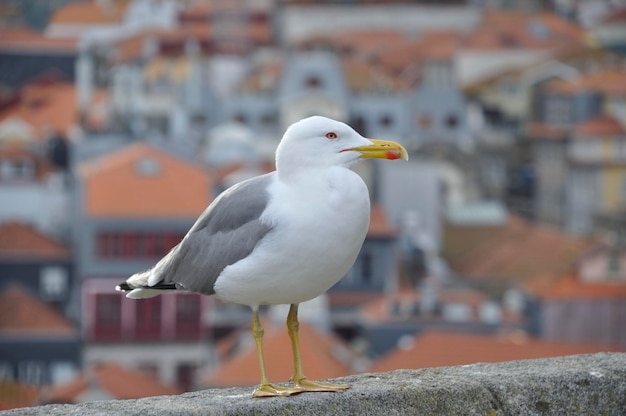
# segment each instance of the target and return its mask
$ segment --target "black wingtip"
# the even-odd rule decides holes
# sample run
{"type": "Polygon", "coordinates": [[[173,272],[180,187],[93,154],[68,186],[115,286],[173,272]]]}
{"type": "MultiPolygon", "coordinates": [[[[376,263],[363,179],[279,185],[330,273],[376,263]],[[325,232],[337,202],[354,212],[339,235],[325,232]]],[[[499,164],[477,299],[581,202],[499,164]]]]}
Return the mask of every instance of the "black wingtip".
{"type": "Polygon", "coordinates": [[[124,282],[116,286],[116,290],[119,291],[125,292],[133,290],[128,283],[124,282]]]}

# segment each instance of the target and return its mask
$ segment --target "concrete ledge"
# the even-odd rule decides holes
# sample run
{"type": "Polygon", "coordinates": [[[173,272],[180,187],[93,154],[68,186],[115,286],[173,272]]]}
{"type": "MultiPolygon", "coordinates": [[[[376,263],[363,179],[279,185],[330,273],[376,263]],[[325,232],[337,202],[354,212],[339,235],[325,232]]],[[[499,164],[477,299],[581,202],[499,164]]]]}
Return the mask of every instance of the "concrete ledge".
{"type": "Polygon", "coordinates": [[[94,402],[77,405],[53,405],[0,412],[3,416],[16,415],[255,415],[446,415],[626,415],[626,353],[602,353],[546,359],[416,370],[400,370],[388,373],[358,375],[339,379],[343,383],[351,384],[352,388],[344,393],[306,393],[286,398],[252,399],[250,388],[213,389],[183,394],[178,396],[162,396],[135,400],[94,402]]]}

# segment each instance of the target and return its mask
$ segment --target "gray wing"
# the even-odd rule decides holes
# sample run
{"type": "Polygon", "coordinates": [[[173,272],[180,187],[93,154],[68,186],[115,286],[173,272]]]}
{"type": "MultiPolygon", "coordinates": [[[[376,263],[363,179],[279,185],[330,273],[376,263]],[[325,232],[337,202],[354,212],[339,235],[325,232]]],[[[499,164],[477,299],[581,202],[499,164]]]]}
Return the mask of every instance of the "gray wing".
{"type": "Polygon", "coordinates": [[[259,242],[272,228],[260,222],[260,217],[269,202],[268,187],[275,173],[267,174],[244,181],[224,191],[201,215],[182,241],[154,268],[158,282],[150,286],[162,284],[175,284],[177,288],[205,294],[213,294],[215,281],[224,268],[248,256],[259,242]]]}

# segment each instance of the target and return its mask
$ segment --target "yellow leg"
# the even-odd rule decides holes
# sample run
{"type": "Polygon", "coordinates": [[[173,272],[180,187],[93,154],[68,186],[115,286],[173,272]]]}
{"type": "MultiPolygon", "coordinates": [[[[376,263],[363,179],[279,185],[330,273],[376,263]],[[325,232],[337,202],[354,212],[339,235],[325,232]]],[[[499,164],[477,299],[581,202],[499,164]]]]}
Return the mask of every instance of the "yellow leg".
{"type": "Polygon", "coordinates": [[[272,385],[267,378],[264,363],[262,341],[264,330],[260,323],[258,314],[258,310],[254,309],[253,313],[252,330],[257,349],[261,375],[261,385],[253,391],[253,397],[264,397],[287,396],[303,392],[303,390],[297,387],[293,388],[272,385]]]}
{"type": "Polygon", "coordinates": [[[296,387],[302,389],[303,391],[318,392],[340,392],[351,387],[349,385],[312,381],[308,380],[303,374],[298,334],[299,324],[297,316],[298,310],[298,304],[291,304],[286,323],[291,342],[294,366],[294,373],[292,380],[296,387]]]}

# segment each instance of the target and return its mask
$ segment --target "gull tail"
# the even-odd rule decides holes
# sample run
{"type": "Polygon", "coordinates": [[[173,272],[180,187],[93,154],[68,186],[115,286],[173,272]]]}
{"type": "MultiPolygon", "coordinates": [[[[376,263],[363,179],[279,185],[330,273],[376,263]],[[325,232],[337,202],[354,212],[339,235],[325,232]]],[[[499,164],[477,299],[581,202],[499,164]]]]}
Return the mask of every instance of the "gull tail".
{"type": "Polygon", "coordinates": [[[116,291],[125,292],[127,297],[133,299],[141,299],[154,297],[163,294],[164,292],[177,290],[176,284],[171,283],[160,282],[152,286],[148,285],[148,280],[153,270],[148,270],[143,272],[137,273],[131,276],[127,281],[123,282],[116,286],[116,291]]]}

